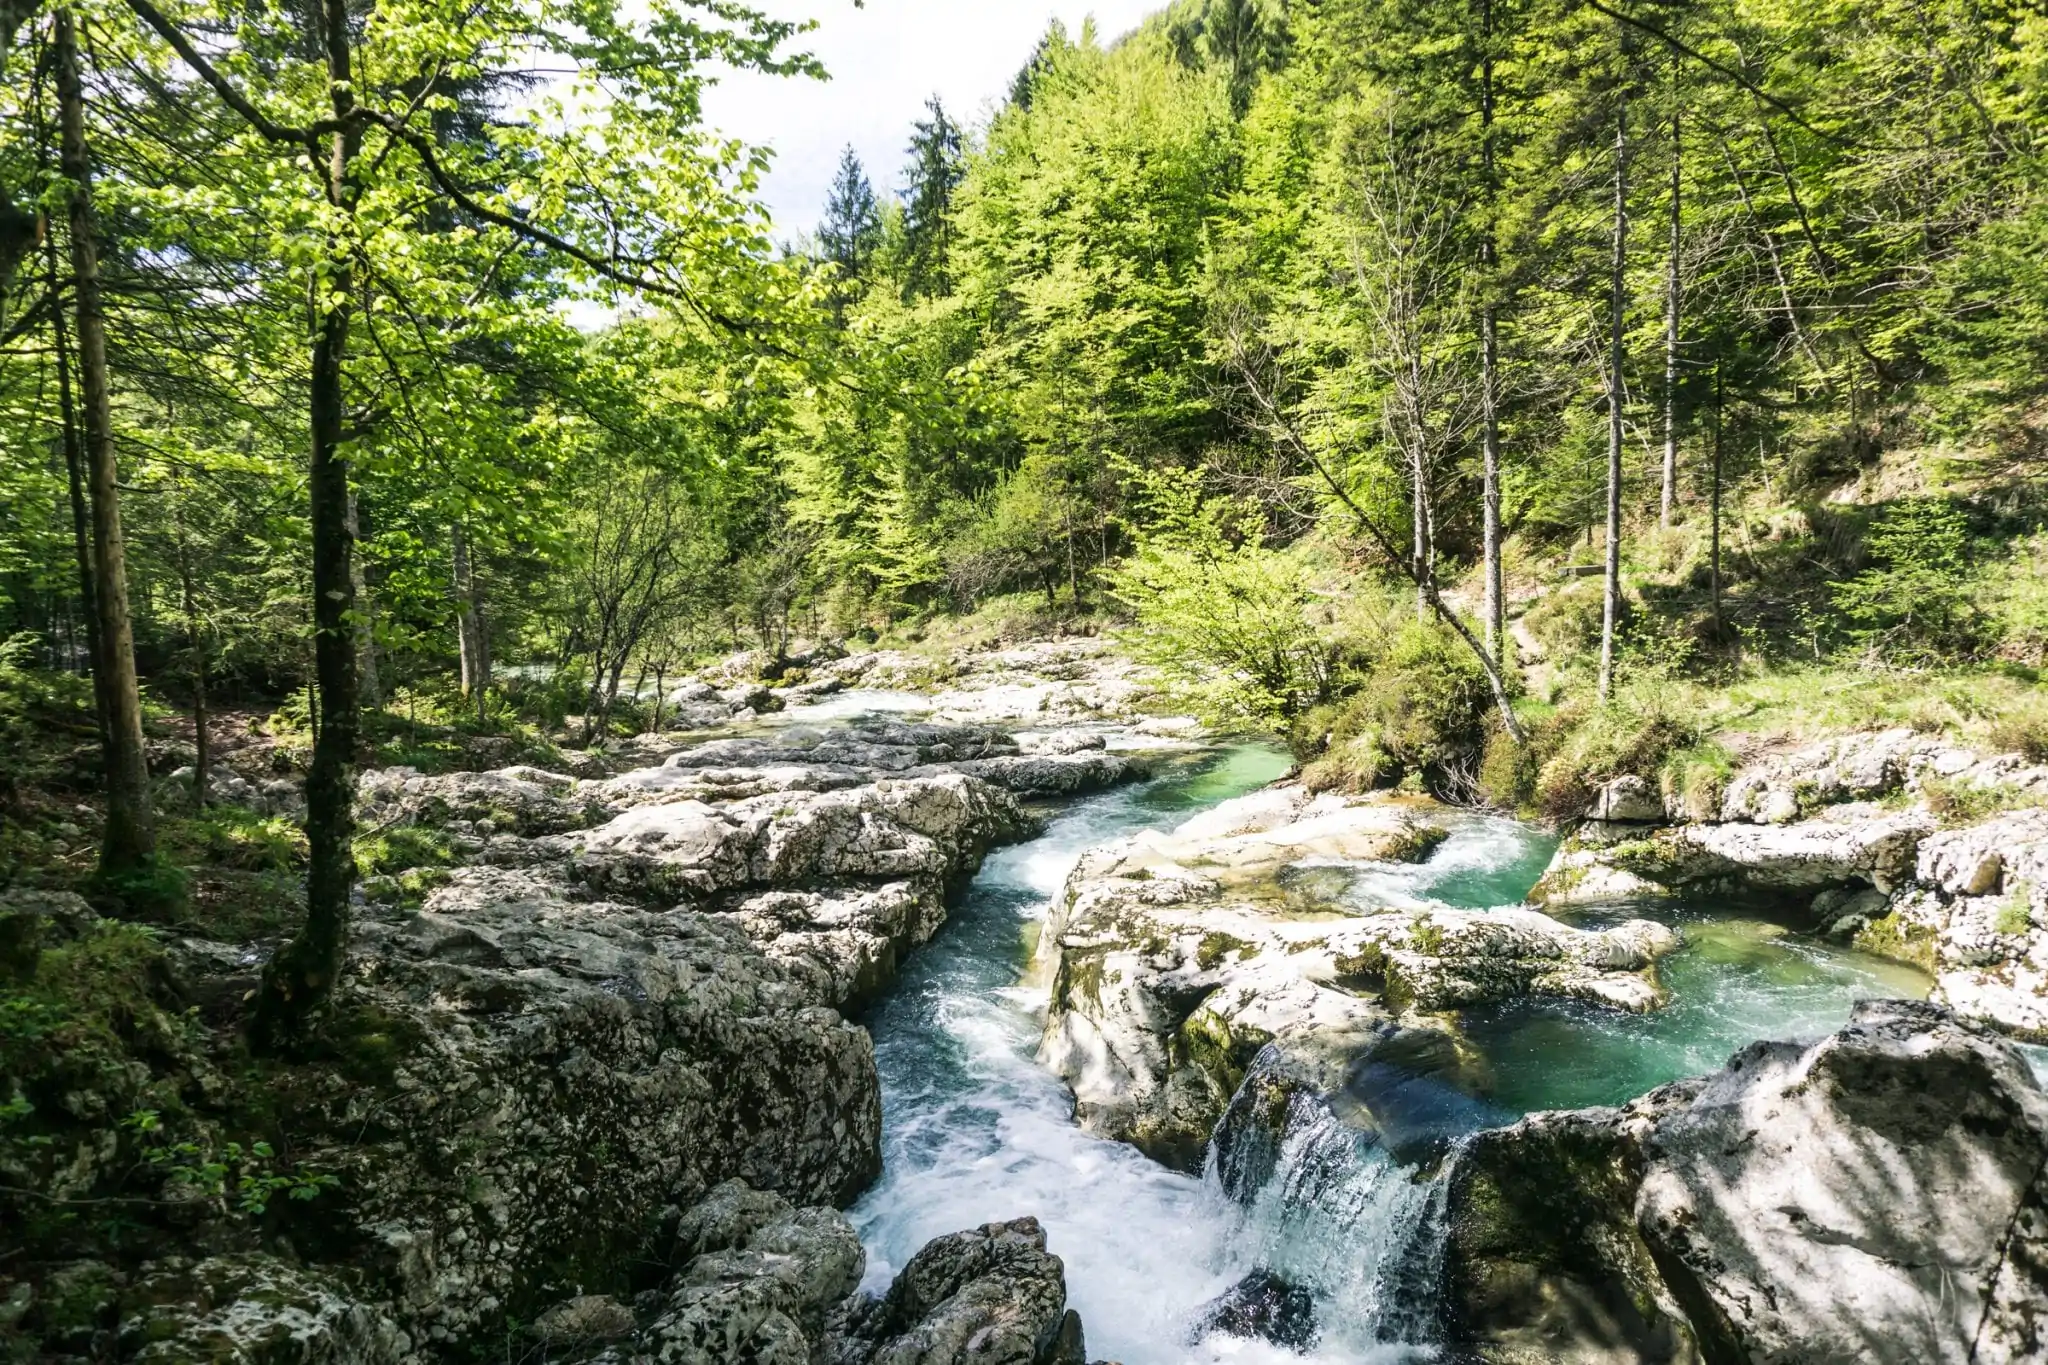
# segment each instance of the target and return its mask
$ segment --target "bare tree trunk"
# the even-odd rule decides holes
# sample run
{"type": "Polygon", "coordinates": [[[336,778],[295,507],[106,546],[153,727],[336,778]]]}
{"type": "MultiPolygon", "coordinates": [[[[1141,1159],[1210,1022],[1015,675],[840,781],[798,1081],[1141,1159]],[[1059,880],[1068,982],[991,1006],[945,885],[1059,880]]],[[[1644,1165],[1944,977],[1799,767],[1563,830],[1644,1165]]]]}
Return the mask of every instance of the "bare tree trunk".
{"type": "Polygon", "coordinates": [[[1715,405],[1712,450],[1712,470],[1710,528],[1711,599],[1717,640],[1725,638],[1725,621],[1723,616],[1721,538],[1723,483],[1723,410],[1724,396],[1721,366],[1717,359],[1715,370],[1715,405]]]}
{"type": "MultiPolygon", "coordinates": [[[[85,625],[87,666],[93,682],[96,724],[104,753],[109,746],[107,720],[111,710],[106,691],[108,676],[103,660],[91,542],[92,530],[86,487],[83,447],[71,377],[70,350],[60,307],[51,308],[52,338],[58,382],[62,446],[65,460],[81,606],[85,625]]],[[[46,261],[49,289],[53,301],[60,296],[57,244],[53,233],[46,241],[46,261]]]]}
{"type": "MultiPolygon", "coordinates": [[[[282,1048],[302,1033],[308,1015],[333,989],[344,959],[355,870],[353,853],[355,776],[359,700],[353,621],[353,546],[348,513],[350,470],[343,444],[345,410],[343,383],[350,322],[351,256],[345,241],[329,241],[325,269],[313,280],[314,338],[310,377],[310,505],[313,548],[314,642],[321,720],[306,787],[309,854],[306,920],[300,932],[278,953],[266,970],[252,1023],[252,1041],[262,1048],[282,1048]]],[[[335,117],[344,119],[353,105],[346,0],[322,0],[318,19],[335,117]]],[[[324,178],[325,195],[336,209],[352,209],[351,161],[357,140],[353,133],[334,132],[324,178]]]]}
{"type": "Polygon", "coordinates": [[[112,422],[104,318],[92,200],[91,168],[85,138],[83,94],[72,13],[62,8],[55,15],[56,65],[61,127],[60,166],[74,188],[68,209],[83,406],[84,446],[93,536],[94,603],[98,614],[101,671],[105,678],[107,816],[100,860],[101,873],[130,872],[150,864],[155,854],[155,835],[132,635],[112,422]]]}
{"type": "Polygon", "coordinates": [[[1417,584],[1415,606],[1417,621],[1427,623],[1431,614],[1429,594],[1425,586],[1429,574],[1426,473],[1419,443],[1412,447],[1409,457],[1411,489],[1411,576],[1417,584]]]}
{"type": "MultiPolygon", "coordinates": [[[[357,609],[355,625],[355,643],[362,701],[372,708],[382,705],[383,697],[374,626],[374,602],[367,583],[365,566],[360,555],[352,555],[350,573],[357,609]]],[[[356,492],[351,488],[348,499],[348,533],[352,542],[359,545],[361,539],[360,518],[356,492]]]]}
{"type": "Polygon", "coordinates": [[[202,627],[199,616],[181,494],[174,494],[172,504],[182,611],[185,621],[192,696],[192,717],[195,741],[193,800],[195,810],[204,810],[208,803],[210,791],[211,748],[208,734],[209,714],[207,690],[207,664],[202,627]]]}
{"type": "Polygon", "coordinates": [[[1616,124],[1613,237],[1610,283],[1610,354],[1607,379],[1608,433],[1606,532],[1603,615],[1598,694],[1603,703],[1612,696],[1614,676],[1616,637],[1620,600],[1621,495],[1623,442],[1623,370],[1626,357],[1625,327],[1625,275],[1628,225],[1627,208],[1627,93],[1621,92],[1616,124]]]}
{"type": "Polygon", "coordinates": [[[1682,116],[1675,108],[1672,116],[1670,236],[1666,283],[1664,407],[1664,440],[1660,513],[1660,525],[1667,529],[1672,525],[1675,507],[1678,461],[1678,395],[1680,360],[1680,322],[1682,303],[1680,256],[1682,241],[1682,116]]]}
{"type": "Polygon", "coordinates": [[[460,683],[463,696],[470,699],[481,685],[481,662],[478,655],[476,623],[473,612],[472,573],[464,529],[458,521],[451,529],[452,593],[455,601],[460,683]]]}

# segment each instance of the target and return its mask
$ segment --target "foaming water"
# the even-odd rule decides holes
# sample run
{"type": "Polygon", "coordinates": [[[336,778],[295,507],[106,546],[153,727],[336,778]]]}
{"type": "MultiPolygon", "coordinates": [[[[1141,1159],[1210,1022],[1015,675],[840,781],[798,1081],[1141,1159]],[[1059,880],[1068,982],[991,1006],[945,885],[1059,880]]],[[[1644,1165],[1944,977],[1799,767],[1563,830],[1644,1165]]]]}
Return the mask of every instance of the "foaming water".
{"type": "Polygon", "coordinates": [[[940,936],[913,960],[890,995],[869,1017],[883,1084],[885,1174],[851,1214],[869,1250],[869,1286],[881,1287],[927,1240],[986,1222],[1036,1215],[1066,1265],[1071,1305],[1083,1315],[1091,1356],[1142,1365],[1208,1360],[1246,1361],[1299,1359],[1277,1347],[1226,1339],[1198,1347],[1186,1343],[1193,1312],[1255,1266],[1255,1259],[1233,1236],[1239,1214],[1212,1186],[1159,1166],[1127,1146],[1091,1137],[1074,1126],[1071,1097],[1061,1082],[1034,1062],[1044,996],[1016,987],[1025,962],[1027,939],[1082,850],[1144,827],[1169,827],[1192,812],[1280,777],[1288,761],[1274,749],[1245,745],[1198,768],[1080,802],[1061,813],[1039,839],[994,854],[940,936]]]}
{"type": "MultiPolygon", "coordinates": [[[[881,1289],[929,1239],[992,1221],[1036,1215],[1065,1263],[1071,1303],[1084,1320],[1090,1355],[1136,1365],[1315,1362],[1319,1365],[1388,1365],[1432,1359],[1434,1289],[1442,1254],[1444,1189],[1434,1160],[1408,1165],[1326,1103],[1297,1096],[1271,1159],[1242,1205],[1226,1197],[1215,1169],[1203,1180],[1168,1171],[1126,1146],[1090,1137],[1075,1126],[1067,1088],[1035,1063],[1045,993],[1019,984],[1039,922],[1083,850],[1146,827],[1169,829],[1194,812],[1269,783],[1287,767],[1276,749],[1242,745],[1137,787],[1087,798],[1065,809],[1040,838],[993,854],[947,925],[869,1016],[883,1085],[885,1175],[851,1213],[869,1251],[868,1288],[881,1289]],[[1313,1296],[1317,1339],[1299,1350],[1217,1334],[1195,1339],[1200,1310],[1254,1272],[1266,1272],[1313,1296]]],[[[1463,1023],[1483,1062],[1459,1081],[1429,1076],[1444,1116],[1432,1149],[1527,1110],[1619,1101],[1677,1077],[1717,1069],[1732,1051],[1757,1038],[1816,1036],[1841,1024],[1859,996],[1925,993],[1913,973],[1810,941],[1737,913],[1633,906],[1583,916],[1582,924],[1643,914],[1666,917],[1685,933],[1685,946],[1661,966],[1673,1004],[1645,1017],[1556,1002],[1469,1012],[1463,1023]]],[[[1480,909],[1522,902],[1554,851],[1554,839],[1510,819],[1440,812],[1449,837],[1420,865],[1314,863],[1294,870],[1321,894],[1358,911],[1437,905],[1480,909]]]]}

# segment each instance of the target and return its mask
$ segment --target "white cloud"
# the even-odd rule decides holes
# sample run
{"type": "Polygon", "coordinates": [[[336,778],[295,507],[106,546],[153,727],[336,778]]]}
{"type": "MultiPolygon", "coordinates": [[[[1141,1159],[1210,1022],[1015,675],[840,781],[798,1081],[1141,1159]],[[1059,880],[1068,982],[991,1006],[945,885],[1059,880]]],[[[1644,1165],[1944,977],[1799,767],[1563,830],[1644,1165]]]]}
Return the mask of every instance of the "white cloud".
{"type": "Polygon", "coordinates": [[[819,222],[842,148],[854,145],[880,192],[897,187],[913,121],[923,116],[924,101],[936,92],[956,119],[977,122],[1002,98],[1052,18],[1058,18],[1075,33],[1091,14],[1105,43],[1131,29],[1166,0],[869,0],[858,10],[850,0],[762,0],[758,5],[779,19],[816,18],[820,27],[796,42],[818,56],[831,74],[830,82],[766,78],[753,73],[731,73],[705,95],[707,121],[724,134],[774,148],[774,163],[762,189],[781,238],[811,231],[819,222]]]}

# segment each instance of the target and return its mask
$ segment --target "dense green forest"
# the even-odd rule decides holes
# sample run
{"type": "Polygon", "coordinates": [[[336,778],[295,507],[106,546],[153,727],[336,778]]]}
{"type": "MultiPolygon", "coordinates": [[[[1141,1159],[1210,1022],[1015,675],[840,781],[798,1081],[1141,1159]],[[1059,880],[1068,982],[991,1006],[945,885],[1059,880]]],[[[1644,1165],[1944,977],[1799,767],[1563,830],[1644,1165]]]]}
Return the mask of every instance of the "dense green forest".
{"type": "Polygon", "coordinates": [[[2031,4],[1735,0],[1182,0],[1121,40],[1051,28],[985,126],[931,103],[897,168],[845,162],[824,224],[771,224],[753,196],[767,156],[704,127],[701,84],[729,66],[816,77],[799,32],[733,3],[558,1],[8,4],[0,154],[0,880],[84,879],[137,907],[177,898],[189,819],[158,829],[168,736],[180,736],[204,791],[209,714],[258,719],[306,769],[307,931],[270,972],[264,1018],[282,1027],[323,990],[360,860],[348,807],[361,764],[440,761],[462,735],[589,743],[644,727],[663,680],[739,643],[781,680],[802,640],[913,640],[960,616],[1000,633],[1117,629],[1224,722],[1286,733],[1320,782],[1418,782],[1462,800],[1567,809],[1592,775],[1715,759],[1714,725],[1895,719],[2048,744],[2032,695],[2048,634],[2039,498],[2048,362],[2048,20],[2031,4]]]}

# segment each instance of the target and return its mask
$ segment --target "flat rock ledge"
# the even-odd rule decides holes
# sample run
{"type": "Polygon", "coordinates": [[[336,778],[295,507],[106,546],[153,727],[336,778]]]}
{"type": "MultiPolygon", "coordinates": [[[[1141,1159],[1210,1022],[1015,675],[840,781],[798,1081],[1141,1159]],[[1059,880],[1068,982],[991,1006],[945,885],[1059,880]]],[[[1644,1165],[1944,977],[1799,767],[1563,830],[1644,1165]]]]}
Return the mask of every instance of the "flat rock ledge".
{"type": "Polygon", "coordinates": [[[1526,995],[1562,995],[1638,1012],[1662,1003],[1653,963],[1678,943],[1671,930],[1644,920],[1590,933],[1529,909],[1362,912],[1326,900],[1301,901],[1280,874],[1306,860],[1409,861],[1426,855],[1442,838],[1438,809],[1423,804],[1315,795],[1283,785],[1224,804],[1165,835],[1150,832],[1084,854],[1050,913],[1039,940],[1037,968],[1051,984],[1039,1057],[1074,1090],[1079,1122],[1181,1169],[1199,1169],[1216,1126],[1256,1058],[1270,1046],[1317,1063],[1308,1070],[1338,1074],[1405,1030],[1444,1030],[1443,1011],[1526,995]]]}
{"type": "Polygon", "coordinates": [[[1540,1114],[1475,1136],[1457,1150],[1449,1174],[1443,1278],[1447,1344],[1455,1358],[1491,1365],[1690,1365],[1696,1363],[2003,1365],[2048,1357],[2048,1099],[2016,1051],[1941,1007],[1908,1002],[1866,1002],[1845,1029],[1816,1044],[1761,1043],[1741,1051],[1720,1074],[1667,1086],[1622,1108],[1540,1114]]]}
{"type": "Polygon", "coordinates": [[[1806,910],[1814,931],[1921,968],[1933,976],[1932,1000],[2023,1038],[2048,1043],[2048,807],[2048,769],[2012,755],[1984,758],[1908,730],[1841,737],[1744,765],[1717,796],[1663,794],[1642,778],[1627,777],[1605,784],[1531,896],[1550,910],[1617,901],[1732,892],[1767,896],[1806,910]]]}

